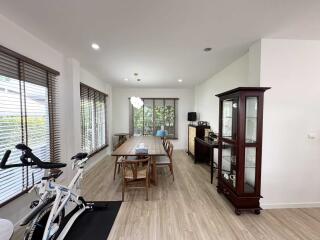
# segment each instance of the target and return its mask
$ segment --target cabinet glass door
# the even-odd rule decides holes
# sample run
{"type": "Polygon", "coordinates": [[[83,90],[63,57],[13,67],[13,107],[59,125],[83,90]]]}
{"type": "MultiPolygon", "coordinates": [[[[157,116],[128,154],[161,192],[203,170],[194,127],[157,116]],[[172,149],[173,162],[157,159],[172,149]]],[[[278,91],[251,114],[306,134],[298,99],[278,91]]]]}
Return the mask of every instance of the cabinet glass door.
{"type": "Polygon", "coordinates": [[[257,110],[258,98],[256,97],[247,97],[246,100],[246,131],[245,135],[246,143],[255,143],[257,138],[257,110]]]}
{"type": "Polygon", "coordinates": [[[237,121],[237,116],[238,100],[236,99],[228,99],[223,101],[222,112],[222,137],[227,139],[234,140],[236,139],[237,121]]]}
{"type": "Polygon", "coordinates": [[[237,174],[236,176],[237,164],[236,149],[234,145],[226,143],[223,143],[222,146],[222,168],[221,166],[222,172],[221,170],[222,177],[228,184],[234,188],[236,188],[236,182],[237,174]]]}
{"type": "Polygon", "coordinates": [[[246,144],[245,151],[244,186],[244,193],[255,193],[256,178],[255,180],[256,168],[256,144],[257,138],[257,123],[258,103],[258,97],[246,97],[246,123],[245,140],[246,144]]]}
{"type": "Polygon", "coordinates": [[[255,191],[255,186],[256,178],[255,180],[256,168],[256,147],[246,147],[245,150],[245,163],[244,182],[244,192],[247,193],[254,193],[255,191]]]}

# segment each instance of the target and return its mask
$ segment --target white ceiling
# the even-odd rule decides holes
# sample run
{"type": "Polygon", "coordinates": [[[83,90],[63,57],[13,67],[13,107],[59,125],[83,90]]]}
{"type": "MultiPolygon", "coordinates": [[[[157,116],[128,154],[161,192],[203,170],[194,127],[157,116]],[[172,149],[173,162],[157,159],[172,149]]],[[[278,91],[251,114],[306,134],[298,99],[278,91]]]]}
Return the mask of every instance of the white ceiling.
{"type": "Polygon", "coordinates": [[[208,78],[238,57],[245,53],[253,42],[261,38],[320,39],[320,0],[314,0],[161,0],[157,1],[149,0],[0,0],[0,14],[4,15],[38,37],[67,55],[79,59],[82,65],[94,74],[116,86],[171,87],[190,87],[208,78]],[[97,52],[92,50],[90,46],[92,42],[97,42],[102,49],[97,52]],[[138,72],[142,80],[139,84],[132,74],[138,72]],[[212,51],[207,53],[202,50],[206,47],[212,47],[212,51]],[[183,79],[183,83],[177,83],[179,78],[183,79]],[[130,78],[127,83],[123,78],[130,78]]]}

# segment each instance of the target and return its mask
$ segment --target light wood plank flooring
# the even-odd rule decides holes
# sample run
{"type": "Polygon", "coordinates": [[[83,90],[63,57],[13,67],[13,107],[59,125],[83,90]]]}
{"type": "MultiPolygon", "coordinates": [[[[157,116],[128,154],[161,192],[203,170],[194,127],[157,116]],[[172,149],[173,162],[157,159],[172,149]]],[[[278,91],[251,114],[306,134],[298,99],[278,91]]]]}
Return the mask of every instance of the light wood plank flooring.
{"type": "MultiPolygon", "coordinates": [[[[264,210],[259,216],[252,214],[235,215],[234,210],[224,198],[216,192],[215,184],[210,184],[210,175],[208,166],[200,164],[194,165],[192,160],[182,151],[175,151],[173,156],[174,162],[175,181],[173,183],[168,169],[159,169],[159,185],[151,187],[149,201],[145,201],[144,190],[130,190],[125,194],[125,199],[109,236],[108,240],[131,239],[137,240],[190,239],[242,239],[246,240],[253,239],[291,239],[313,240],[320,239],[320,209],[290,209],[264,210]]],[[[113,159],[107,158],[92,169],[84,181],[84,196],[91,200],[121,200],[121,183],[119,175],[113,182],[113,159]]]]}
{"type": "MultiPolygon", "coordinates": [[[[305,240],[320,240],[320,208],[306,209],[288,209],[266,210],[262,211],[261,215],[247,214],[236,216],[232,207],[215,189],[216,183],[210,184],[210,175],[208,166],[200,164],[194,165],[192,160],[182,151],[174,151],[173,157],[174,163],[175,180],[173,183],[168,169],[159,169],[158,180],[159,185],[150,189],[149,201],[145,201],[144,190],[129,190],[125,196],[125,202],[123,203],[110,234],[108,240],[162,240],[215,239],[230,240],[237,239],[250,240],[254,239],[267,240],[285,239],[292,240],[298,239],[305,240]]],[[[114,161],[110,156],[96,165],[86,174],[83,184],[83,193],[86,200],[121,200],[121,183],[119,175],[113,182],[113,173],[114,161]]]]}

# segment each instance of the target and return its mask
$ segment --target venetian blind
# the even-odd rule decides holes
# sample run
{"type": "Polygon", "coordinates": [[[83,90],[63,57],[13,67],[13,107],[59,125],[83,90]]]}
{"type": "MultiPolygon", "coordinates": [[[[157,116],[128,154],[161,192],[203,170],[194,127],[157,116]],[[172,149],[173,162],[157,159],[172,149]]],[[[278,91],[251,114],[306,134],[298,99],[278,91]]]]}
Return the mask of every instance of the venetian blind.
{"type": "Polygon", "coordinates": [[[80,84],[81,114],[81,134],[82,150],[89,153],[91,155],[99,151],[107,146],[107,126],[106,128],[107,120],[107,110],[106,105],[107,95],[84,84],[80,84]]]}
{"type": "MultiPolygon", "coordinates": [[[[0,159],[6,150],[13,150],[8,163],[16,163],[20,162],[21,151],[15,149],[16,143],[23,143],[29,146],[38,157],[44,161],[60,161],[59,135],[59,131],[56,110],[57,110],[55,98],[56,92],[56,77],[59,73],[1,46],[0,47],[0,159]]],[[[35,183],[40,181],[44,173],[42,169],[32,169],[28,167],[0,170],[0,205],[4,205],[12,199],[27,191],[35,183]]]]}

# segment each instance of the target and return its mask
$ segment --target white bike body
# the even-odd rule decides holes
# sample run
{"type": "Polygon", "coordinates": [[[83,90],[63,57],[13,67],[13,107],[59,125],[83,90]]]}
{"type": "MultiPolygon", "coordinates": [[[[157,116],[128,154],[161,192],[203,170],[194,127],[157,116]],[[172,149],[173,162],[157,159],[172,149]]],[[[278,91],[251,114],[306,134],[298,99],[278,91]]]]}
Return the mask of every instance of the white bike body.
{"type": "Polygon", "coordinates": [[[63,240],[76,219],[84,212],[87,207],[85,203],[81,200],[79,195],[75,193],[75,187],[83,175],[84,167],[88,159],[88,158],[81,160],[74,160],[72,165],[72,169],[76,168],[78,170],[68,186],[66,187],[57,183],[53,179],[47,180],[41,180],[41,182],[33,187],[30,191],[37,189],[40,196],[39,205],[44,202],[51,198],[55,197],[45,228],[42,240],[48,240],[52,236],[59,230],[59,226],[54,222],[59,215],[65,208],[69,202],[75,203],[80,209],[76,212],[75,212],[57,238],[57,240],[63,240]]]}

